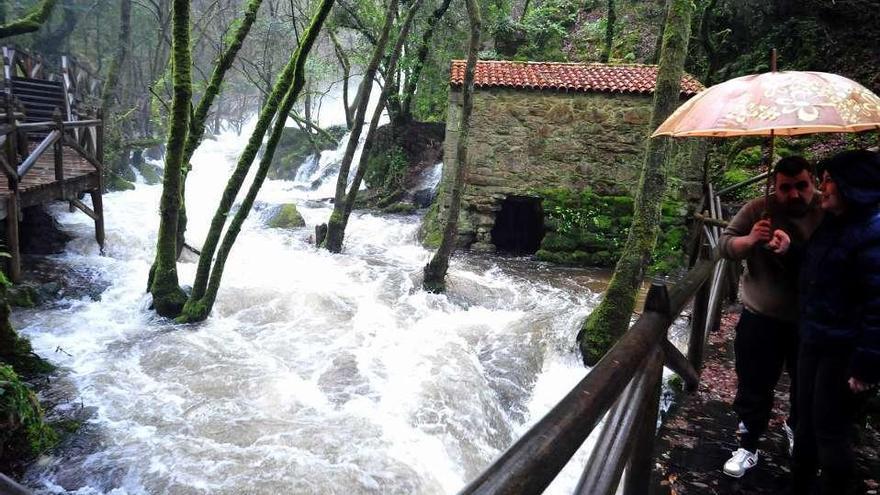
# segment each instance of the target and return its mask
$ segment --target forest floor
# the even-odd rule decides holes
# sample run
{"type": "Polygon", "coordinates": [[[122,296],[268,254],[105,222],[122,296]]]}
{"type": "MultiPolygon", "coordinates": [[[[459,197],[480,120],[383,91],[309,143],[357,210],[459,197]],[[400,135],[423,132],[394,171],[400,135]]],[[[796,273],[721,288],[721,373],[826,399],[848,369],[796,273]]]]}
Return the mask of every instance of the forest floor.
{"type": "MultiPolygon", "coordinates": [[[[762,440],[759,463],[738,480],[722,473],[722,466],[737,447],[736,432],[738,420],[731,407],[736,389],[733,347],[734,329],[739,317],[739,308],[730,308],[722,314],[721,329],[709,335],[706,358],[699,388],[695,394],[682,395],[661,428],[655,450],[654,488],[657,494],[682,495],[716,494],[721,495],[788,494],[790,475],[790,460],[787,450],[787,441],[782,426],[786,416],[788,393],[788,379],[785,375],[776,389],[776,403],[767,433],[762,440]]],[[[856,447],[859,493],[867,495],[880,495],[880,431],[876,419],[860,433],[860,444],[856,447]]]]}

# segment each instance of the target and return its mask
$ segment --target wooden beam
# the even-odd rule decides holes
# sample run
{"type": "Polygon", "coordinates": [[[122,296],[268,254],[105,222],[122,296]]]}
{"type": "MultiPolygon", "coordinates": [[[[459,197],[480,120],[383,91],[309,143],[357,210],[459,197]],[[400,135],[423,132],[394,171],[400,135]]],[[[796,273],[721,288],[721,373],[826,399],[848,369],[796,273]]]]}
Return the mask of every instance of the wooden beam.
{"type": "Polygon", "coordinates": [[[650,377],[648,372],[651,366],[660,366],[655,352],[647,365],[638,372],[618,399],[606,417],[604,425],[596,441],[595,445],[574,493],[576,495],[614,495],[617,491],[621,475],[630,455],[636,436],[639,431],[645,411],[642,405],[646,399],[645,388],[650,377]]]}
{"type": "Polygon", "coordinates": [[[90,208],[78,199],[72,199],[68,202],[71,204],[94,220],[98,220],[98,215],[90,208]]]}
{"type": "Polygon", "coordinates": [[[57,130],[53,130],[30,154],[18,168],[18,174],[19,180],[31,169],[41,155],[61,137],[61,133],[57,130]]]}
{"type": "Polygon", "coordinates": [[[700,213],[697,213],[693,215],[694,218],[711,226],[715,226],[723,228],[726,228],[729,223],[728,221],[716,219],[709,216],[706,216],[700,213]]]}
{"type": "Polygon", "coordinates": [[[9,264],[11,281],[15,283],[19,282],[21,278],[21,262],[19,232],[19,212],[18,197],[16,193],[12,192],[7,199],[7,217],[6,234],[7,248],[10,255],[9,264]]]}
{"type": "Polygon", "coordinates": [[[32,492],[17,483],[0,472],[0,493],[7,495],[32,495],[32,492]]]}
{"type": "Polygon", "coordinates": [[[91,198],[94,208],[95,217],[93,217],[95,224],[95,232],[96,240],[99,245],[101,254],[104,254],[105,237],[102,192],[100,188],[90,191],[91,198]]]}
{"type": "Polygon", "coordinates": [[[629,460],[623,485],[624,495],[643,495],[651,492],[651,475],[653,467],[654,444],[657,430],[657,417],[659,410],[662,377],[661,352],[657,349],[646,365],[645,373],[647,377],[642,391],[644,399],[640,402],[642,410],[639,416],[640,420],[632,447],[632,455],[629,460]]]}
{"type": "Polygon", "coordinates": [[[661,348],[664,353],[664,364],[683,379],[686,391],[693,392],[697,390],[700,377],[698,373],[688,360],[672,343],[664,339],[661,343],[661,348]]]}

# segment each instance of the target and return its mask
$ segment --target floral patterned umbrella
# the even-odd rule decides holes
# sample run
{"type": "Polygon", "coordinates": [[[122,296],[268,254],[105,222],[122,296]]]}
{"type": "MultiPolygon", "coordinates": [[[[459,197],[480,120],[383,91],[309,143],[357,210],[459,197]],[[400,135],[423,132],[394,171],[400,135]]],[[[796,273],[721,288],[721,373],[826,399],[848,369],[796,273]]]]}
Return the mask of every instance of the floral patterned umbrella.
{"type": "Polygon", "coordinates": [[[676,137],[698,136],[721,137],[767,135],[788,135],[836,132],[857,132],[874,129],[880,130],[880,98],[862,85],[839,75],[818,72],[779,71],[736,78],[706,89],[682,105],[653,133],[652,137],[665,135],[676,137]]]}

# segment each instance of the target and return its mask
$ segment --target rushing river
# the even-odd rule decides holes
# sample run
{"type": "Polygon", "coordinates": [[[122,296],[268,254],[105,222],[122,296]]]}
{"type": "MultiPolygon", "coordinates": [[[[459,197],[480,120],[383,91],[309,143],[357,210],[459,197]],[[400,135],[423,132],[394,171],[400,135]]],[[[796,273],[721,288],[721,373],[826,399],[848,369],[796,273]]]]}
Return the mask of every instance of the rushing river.
{"type": "MultiPolygon", "coordinates": [[[[448,295],[431,295],[420,290],[415,279],[432,254],[416,241],[419,217],[354,213],[347,232],[344,255],[332,255],[308,243],[315,224],[327,221],[331,208],[319,200],[329,186],[310,191],[310,176],[300,182],[268,181],[233,250],[212,316],[202,324],[181,327],[153,315],[144,288],[155,245],[160,187],[141,184],[133,191],[106,194],[107,248],[103,257],[97,250],[89,217],[57,208],[57,219],[76,237],[56,262],[92,274],[97,283],[110,284],[99,299],[68,300],[50,309],[17,311],[14,321],[39,352],[65,369],[63,381],[76,386],[77,405],[96,408],[81,432],[90,442],[69,442],[32,466],[24,481],[38,493],[113,494],[392,494],[454,493],[497,456],[571,388],[585,373],[573,346],[576,329],[596,302],[602,281],[590,271],[555,268],[528,260],[460,255],[451,263],[448,295]],[[267,229],[264,224],[272,205],[296,201],[309,227],[293,230],[267,229]]],[[[206,141],[196,154],[187,189],[190,244],[200,245],[228,173],[244,145],[244,137],[228,134],[206,141]]],[[[586,458],[584,448],[551,487],[553,493],[571,492],[586,458]]],[[[180,265],[181,282],[190,283],[196,270],[193,258],[180,265]]]]}

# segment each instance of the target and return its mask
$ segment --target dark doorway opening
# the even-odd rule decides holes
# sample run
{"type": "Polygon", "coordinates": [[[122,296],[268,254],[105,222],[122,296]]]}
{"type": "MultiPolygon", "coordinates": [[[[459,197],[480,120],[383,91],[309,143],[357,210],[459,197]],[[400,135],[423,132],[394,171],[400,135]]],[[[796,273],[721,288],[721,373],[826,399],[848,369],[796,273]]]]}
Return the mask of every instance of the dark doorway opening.
{"type": "Polygon", "coordinates": [[[509,196],[502,201],[501,210],[497,212],[493,229],[491,233],[492,241],[498,252],[520,255],[533,254],[537,251],[544,236],[543,210],[540,198],[509,196]]]}

